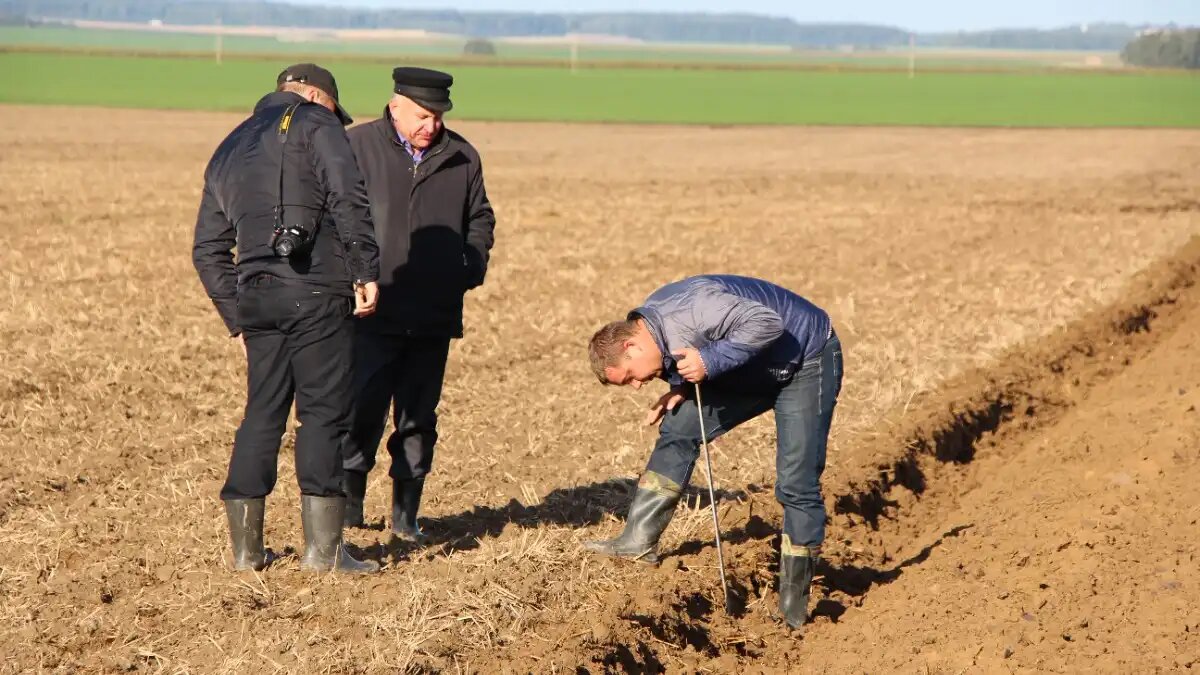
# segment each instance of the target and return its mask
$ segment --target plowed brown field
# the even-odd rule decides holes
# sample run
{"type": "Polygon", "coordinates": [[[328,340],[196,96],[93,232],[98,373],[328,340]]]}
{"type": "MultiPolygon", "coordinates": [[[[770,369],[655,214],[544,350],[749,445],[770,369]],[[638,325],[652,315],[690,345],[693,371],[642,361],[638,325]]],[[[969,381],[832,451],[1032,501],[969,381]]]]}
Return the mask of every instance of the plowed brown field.
{"type": "Polygon", "coordinates": [[[1184,131],[1048,131],[897,129],[755,129],[489,124],[458,126],[480,148],[499,220],[497,249],[487,285],[468,296],[467,338],[454,346],[442,409],[442,437],[422,516],[434,543],[416,550],[390,543],[383,528],[387,476],[373,474],[366,508],[375,528],[349,532],[349,541],[386,568],[370,579],[300,573],[295,552],[302,542],[288,432],[278,488],[268,503],[267,545],[283,557],[260,575],[229,573],[225,517],[217,496],[243,399],[241,352],[226,338],[190,267],[190,238],[203,164],[236,115],[0,106],[0,289],[0,617],[1,671],[578,672],[834,672],[1179,671],[1200,660],[1200,536],[1200,294],[1195,285],[1200,247],[1200,133],[1184,131]],[[636,423],[656,393],[602,389],[587,371],[584,342],[599,323],[619,316],[660,284],[687,274],[714,271],[764,276],[796,290],[831,311],[846,349],[846,376],[825,481],[832,522],[805,638],[790,638],[769,618],[780,512],[772,497],[773,424],[759,419],[715,444],[714,460],[737,612],[723,616],[706,502],[696,493],[665,534],[663,566],[648,568],[584,556],[579,541],[618,532],[630,489],[654,438],[636,423]]]}

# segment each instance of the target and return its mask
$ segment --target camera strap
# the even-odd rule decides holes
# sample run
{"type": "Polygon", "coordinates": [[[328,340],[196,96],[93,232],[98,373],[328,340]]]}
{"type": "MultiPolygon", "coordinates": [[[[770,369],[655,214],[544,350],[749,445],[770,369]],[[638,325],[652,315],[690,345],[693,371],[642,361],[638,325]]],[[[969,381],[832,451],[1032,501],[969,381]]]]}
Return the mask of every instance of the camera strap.
{"type": "Polygon", "coordinates": [[[289,106],[280,120],[277,130],[278,137],[280,144],[279,187],[279,202],[275,209],[275,228],[278,232],[282,228],[283,221],[284,195],[284,166],[286,162],[286,142],[293,118],[297,109],[303,102],[299,102],[289,106]]]}

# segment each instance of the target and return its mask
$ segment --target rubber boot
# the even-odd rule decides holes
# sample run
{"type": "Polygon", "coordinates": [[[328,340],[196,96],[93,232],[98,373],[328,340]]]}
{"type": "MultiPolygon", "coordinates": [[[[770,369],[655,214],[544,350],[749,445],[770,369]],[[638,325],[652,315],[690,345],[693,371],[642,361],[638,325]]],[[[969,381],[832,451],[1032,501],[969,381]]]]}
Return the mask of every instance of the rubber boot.
{"type": "Polygon", "coordinates": [[[657,552],[657,546],[659,539],[674,515],[675,508],[681,498],[679,494],[672,495],[647,489],[638,488],[630,505],[624,530],[618,537],[607,540],[588,541],[583,544],[585,549],[599,554],[651,564],[657,564],[660,559],[657,552]]]}
{"type": "Polygon", "coordinates": [[[224,501],[228,520],[233,553],[233,567],[234,571],[259,570],[266,568],[267,558],[263,543],[263,533],[265,509],[265,497],[256,499],[232,499],[224,501]]]}
{"type": "Polygon", "coordinates": [[[305,540],[305,552],[301,560],[301,569],[320,572],[332,570],[345,573],[362,574],[377,572],[380,566],[375,561],[358,561],[344,549],[342,534],[346,500],[342,497],[324,497],[301,495],[301,511],[305,540]]]}
{"type": "Polygon", "coordinates": [[[792,555],[782,554],[780,558],[779,574],[778,605],[779,613],[789,627],[802,633],[807,619],[811,585],[818,557],[808,555],[792,555]]]}
{"type": "Polygon", "coordinates": [[[359,472],[347,470],[343,472],[342,487],[346,497],[346,506],[344,522],[344,527],[363,527],[365,523],[364,516],[364,504],[367,481],[367,474],[359,472]]]}
{"type": "Polygon", "coordinates": [[[424,486],[424,478],[407,480],[393,480],[392,519],[391,531],[396,538],[407,542],[419,544],[424,542],[425,536],[418,526],[417,517],[424,486]]]}

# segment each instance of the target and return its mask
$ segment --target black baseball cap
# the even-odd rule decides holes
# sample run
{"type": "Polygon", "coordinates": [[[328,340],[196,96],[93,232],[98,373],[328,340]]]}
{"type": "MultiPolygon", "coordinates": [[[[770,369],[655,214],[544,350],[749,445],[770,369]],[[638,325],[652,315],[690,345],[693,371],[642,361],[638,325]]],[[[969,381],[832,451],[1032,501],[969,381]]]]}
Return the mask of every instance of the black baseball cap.
{"type": "Polygon", "coordinates": [[[343,125],[350,125],[353,120],[340,103],[337,85],[331,72],[313,63],[303,63],[290,66],[282,71],[277,78],[277,87],[287,82],[297,82],[313,86],[327,94],[334,100],[337,114],[343,125]]]}
{"type": "Polygon", "coordinates": [[[453,78],[449,73],[418,67],[398,67],[393,70],[394,92],[411,99],[428,110],[439,112],[448,112],[453,106],[450,96],[449,89],[453,83],[453,78]]]}

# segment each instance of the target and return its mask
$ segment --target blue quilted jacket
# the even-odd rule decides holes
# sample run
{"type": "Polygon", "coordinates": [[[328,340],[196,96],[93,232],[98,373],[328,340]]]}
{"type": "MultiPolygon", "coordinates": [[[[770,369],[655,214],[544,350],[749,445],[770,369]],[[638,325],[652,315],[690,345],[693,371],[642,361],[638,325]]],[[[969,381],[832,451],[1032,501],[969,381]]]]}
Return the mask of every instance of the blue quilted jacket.
{"type": "Polygon", "coordinates": [[[830,319],[827,313],[804,298],[784,288],[756,278],[728,275],[702,275],[683,279],[660,288],[628,316],[644,319],[664,356],[664,379],[675,386],[684,383],[676,370],[672,351],[687,347],[698,349],[706,367],[708,379],[732,386],[755,389],[785,384],[805,361],[820,354],[832,332],[830,319]]]}

